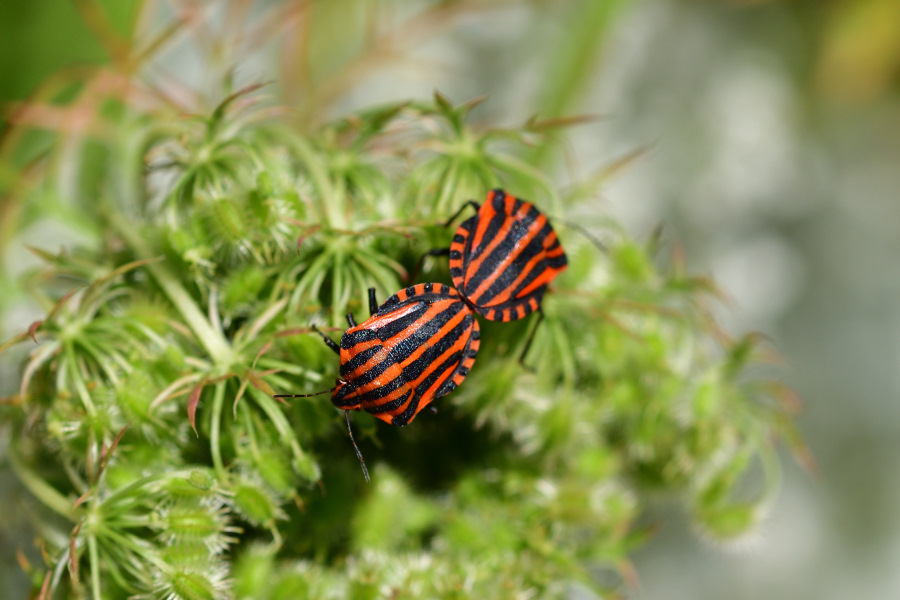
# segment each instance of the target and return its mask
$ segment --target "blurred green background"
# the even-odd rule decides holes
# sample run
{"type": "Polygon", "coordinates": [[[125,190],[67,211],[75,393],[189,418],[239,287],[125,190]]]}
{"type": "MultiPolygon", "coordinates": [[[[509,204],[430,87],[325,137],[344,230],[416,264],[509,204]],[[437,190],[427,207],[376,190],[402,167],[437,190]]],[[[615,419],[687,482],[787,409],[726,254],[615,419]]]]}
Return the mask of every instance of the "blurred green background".
{"type": "MultiPolygon", "coordinates": [[[[36,0],[0,3],[0,99],[6,119],[58,69],[117,60],[117,43],[176,22],[171,43],[143,76],[162,77],[175,98],[187,87],[215,94],[225,74],[243,82],[272,81],[287,104],[327,117],[383,101],[430,96],[435,88],[457,101],[488,94],[479,119],[501,125],[521,122],[530,115],[595,114],[603,118],[567,132],[566,161],[536,156],[562,186],[573,185],[634,148],[649,146],[648,152],[609,181],[604,204],[595,208],[621,218],[637,237],[647,237],[661,223],[667,243],[683,247],[693,272],[711,272],[733,300],[720,315],[732,333],[758,329],[770,335],[789,366],[786,377],[807,406],[799,424],[819,464],[818,474],[806,474],[787,457],[784,487],[767,520],[753,537],[725,548],[692,533],[678,508],[660,500],[646,520],[658,524],[658,535],[636,553],[640,598],[900,598],[900,471],[894,467],[900,447],[899,375],[900,339],[900,115],[900,3],[896,0],[739,1],[681,0],[423,2],[417,1],[287,3],[279,34],[269,39],[246,25],[277,2],[232,2],[249,18],[235,19],[201,1],[141,2],[121,0],[36,0]],[[312,61],[297,60],[296,36],[311,36],[312,61]],[[372,38],[371,22],[388,19],[390,35],[372,38]]],[[[52,247],[78,235],[57,224],[16,230],[15,215],[1,206],[5,278],[27,267],[21,248],[25,243],[52,247]]],[[[37,318],[24,295],[10,286],[0,301],[4,339],[37,318]]],[[[1,543],[0,582],[25,590],[15,562],[15,549],[32,543],[27,531],[8,529],[1,543]]],[[[0,501],[10,488],[9,472],[0,470],[0,501]]],[[[9,373],[2,373],[1,393],[13,386],[9,373]]]]}

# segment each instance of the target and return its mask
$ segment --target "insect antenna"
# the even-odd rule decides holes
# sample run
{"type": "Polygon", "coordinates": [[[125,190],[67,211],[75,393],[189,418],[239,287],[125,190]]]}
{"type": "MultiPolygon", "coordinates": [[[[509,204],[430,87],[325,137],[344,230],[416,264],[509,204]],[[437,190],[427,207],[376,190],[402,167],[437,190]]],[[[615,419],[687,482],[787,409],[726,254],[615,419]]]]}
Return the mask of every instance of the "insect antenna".
{"type": "MultiPolygon", "coordinates": [[[[344,410],[345,414],[348,432],[350,438],[357,457],[361,465],[366,482],[370,482],[368,470],[363,457],[359,449],[352,433],[350,415],[350,411],[344,410]]],[[[298,398],[311,397],[333,392],[335,388],[330,389],[308,394],[283,394],[275,395],[272,397],[276,399],[285,398],[298,398]]]]}
{"type": "Polygon", "coordinates": [[[336,389],[334,387],[329,389],[309,394],[285,394],[273,395],[273,398],[277,399],[282,398],[298,398],[311,397],[331,393],[336,389]]]}
{"type": "Polygon", "coordinates": [[[348,433],[354,448],[357,457],[360,463],[367,483],[370,481],[368,470],[361,453],[356,443],[352,433],[350,415],[350,410],[344,410],[347,424],[348,433]]]}

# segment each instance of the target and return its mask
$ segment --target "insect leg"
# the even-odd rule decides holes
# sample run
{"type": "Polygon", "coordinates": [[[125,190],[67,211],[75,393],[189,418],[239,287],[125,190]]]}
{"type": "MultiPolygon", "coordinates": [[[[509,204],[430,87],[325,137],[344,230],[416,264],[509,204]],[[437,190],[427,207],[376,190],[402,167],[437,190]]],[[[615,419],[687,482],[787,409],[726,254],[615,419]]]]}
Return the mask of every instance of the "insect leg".
{"type": "Polygon", "coordinates": [[[468,206],[472,207],[476,213],[480,210],[480,205],[476,202],[472,200],[468,200],[455,214],[442,225],[445,228],[450,226],[452,222],[456,220],[468,206]]]}
{"type": "Polygon", "coordinates": [[[447,256],[450,252],[450,248],[436,248],[427,252],[420,257],[413,271],[409,276],[407,280],[409,282],[413,282],[419,275],[423,267],[426,257],[431,256],[447,256]]]}
{"type": "MultiPolygon", "coordinates": [[[[449,255],[450,248],[435,248],[422,255],[419,260],[412,274],[408,277],[407,281],[413,282],[420,273],[422,269],[426,256],[444,256],[449,255]]],[[[467,207],[471,206],[477,214],[480,208],[480,204],[472,200],[468,200],[456,213],[440,226],[447,228],[464,212],[467,207]]]]}
{"type": "Polygon", "coordinates": [[[345,414],[348,432],[357,457],[361,465],[364,475],[367,484],[370,480],[369,473],[361,453],[356,443],[352,433],[350,417],[350,410],[344,410],[345,414]]]}
{"type": "Polygon", "coordinates": [[[519,364],[527,371],[534,372],[535,368],[525,364],[525,358],[532,344],[536,332],[540,324],[544,317],[544,312],[540,309],[538,309],[537,314],[538,314],[538,318],[533,326],[526,342],[518,359],[519,364]]]}
{"type": "Polygon", "coordinates": [[[552,222],[562,224],[580,233],[592,244],[599,249],[601,253],[608,254],[608,249],[600,240],[584,227],[576,223],[562,219],[554,218],[552,222]]]}
{"type": "Polygon", "coordinates": [[[328,347],[334,351],[335,353],[340,354],[340,346],[330,338],[323,333],[313,324],[312,329],[315,331],[322,337],[328,347]]]}
{"type": "Polygon", "coordinates": [[[368,296],[369,304],[370,316],[374,316],[378,308],[378,304],[376,300],[375,289],[373,286],[368,289],[368,296]]]}

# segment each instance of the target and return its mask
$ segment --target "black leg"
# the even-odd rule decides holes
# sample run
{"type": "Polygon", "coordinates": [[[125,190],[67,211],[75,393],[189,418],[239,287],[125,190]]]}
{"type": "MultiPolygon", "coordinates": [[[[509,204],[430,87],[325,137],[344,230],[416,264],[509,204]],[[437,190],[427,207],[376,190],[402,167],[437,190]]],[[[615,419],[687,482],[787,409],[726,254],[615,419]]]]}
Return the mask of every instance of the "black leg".
{"type": "Polygon", "coordinates": [[[518,361],[522,368],[530,372],[534,372],[536,369],[525,364],[525,358],[532,344],[536,332],[540,324],[544,317],[543,311],[539,309],[537,312],[538,318],[532,328],[528,338],[522,351],[520,354],[518,361]]]}
{"type": "Polygon", "coordinates": [[[353,437],[350,419],[350,410],[344,410],[345,414],[348,432],[357,457],[361,465],[367,484],[370,480],[368,471],[362,455],[353,437]]]}
{"type": "Polygon", "coordinates": [[[313,324],[312,329],[315,331],[322,337],[328,347],[334,351],[335,353],[340,354],[340,346],[330,338],[323,333],[313,324]]]}
{"type": "Polygon", "coordinates": [[[608,250],[605,245],[585,228],[578,224],[570,221],[554,218],[552,223],[559,223],[579,232],[604,254],[608,253],[608,250]]]}
{"type": "Polygon", "coordinates": [[[347,313],[346,315],[346,319],[350,327],[352,328],[357,326],[357,322],[356,324],[355,319],[352,314],[353,313],[347,313]]]}
{"type": "Polygon", "coordinates": [[[378,308],[378,304],[376,300],[375,288],[371,286],[368,290],[368,295],[370,316],[374,316],[378,308]]]}
{"type": "MultiPolygon", "coordinates": [[[[407,281],[412,283],[417,278],[421,271],[426,257],[429,256],[444,256],[449,255],[450,248],[437,248],[429,251],[421,256],[412,274],[408,277],[407,281]]],[[[477,214],[480,207],[479,203],[469,199],[456,213],[440,226],[447,228],[464,212],[467,207],[471,206],[477,214]]]]}
{"type": "Polygon", "coordinates": [[[476,202],[472,200],[468,200],[454,215],[443,224],[443,227],[449,227],[462,213],[470,205],[474,210],[477,213],[481,206],[476,202]]]}
{"type": "Polygon", "coordinates": [[[413,283],[420,273],[423,267],[426,257],[431,256],[447,256],[450,252],[450,248],[436,248],[427,252],[420,257],[413,272],[408,277],[408,282],[413,283]]]}

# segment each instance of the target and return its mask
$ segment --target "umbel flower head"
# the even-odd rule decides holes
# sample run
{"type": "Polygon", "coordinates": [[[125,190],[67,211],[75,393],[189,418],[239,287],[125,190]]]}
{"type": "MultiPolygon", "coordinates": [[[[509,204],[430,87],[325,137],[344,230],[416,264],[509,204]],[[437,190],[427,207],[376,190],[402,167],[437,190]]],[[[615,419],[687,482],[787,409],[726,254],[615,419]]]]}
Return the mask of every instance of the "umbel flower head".
{"type": "MultiPolygon", "coordinates": [[[[632,581],[629,552],[649,535],[635,523],[649,491],[685,500],[693,523],[711,538],[732,539],[751,531],[778,488],[779,464],[772,444],[784,437],[803,458],[804,449],[791,423],[792,398],[764,366],[772,357],[760,335],[733,339],[721,332],[710,314],[718,298],[713,281],[692,276],[677,259],[665,260],[657,238],[639,242],[594,208],[572,228],[564,217],[597,196],[595,190],[559,188],[526,158],[534,145],[544,148],[549,133],[578,120],[529,120],[518,127],[478,127],[471,114],[481,100],[456,105],[443,96],[379,106],[326,122],[310,119],[297,126],[297,113],[273,105],[259,85],[228,92],[210,109],[189,111],[146,88],[138,78],[116,78],[129,92],[88,79],[74,95],[92,109],[91,129],[55,132],[48,157],[78,157],[74,162],[46,160],[37,165],[43,190],[86,222],[87,240],[69,249],[34,249],[43,265],[27,278],[44,316],[0,346],[19,385],[0,405],[10,465],[26,491],[46,569],[32,568],[34,595],[43,598],[435,598],[565,597],[577,585],[608,592],[609,581],[632,581]],[[426,263],[425,279],[410,281],[421,255],[452,244],[454,232],[439,226],[469,200],[481,201],[496,187],[532,202],[551,218],[569,262],[541,299],[542,318],[523,368],[518,359],[530,340],[536,317],[481,323],[478,360],[457,390],[432,402],[438,414],[421,413],[409,427],[394,428],[363,413],[356,419],[357,439],[372,464],[372,484],[365,485],[346,437],[344,417],[326,398],[276,399],[275,394],[306,394],[329,387],[339,374],[339,361],[311,327],[339,336],[347,313],[366,314],[370,287],[383,299],[425,280],[452,285],[451,261],[440,257],[426,263]]],[[[22,185],[20,203],[38,191],[22,185]]],[[[596,177],[600,182],[636,154],[596,177]]]]}

